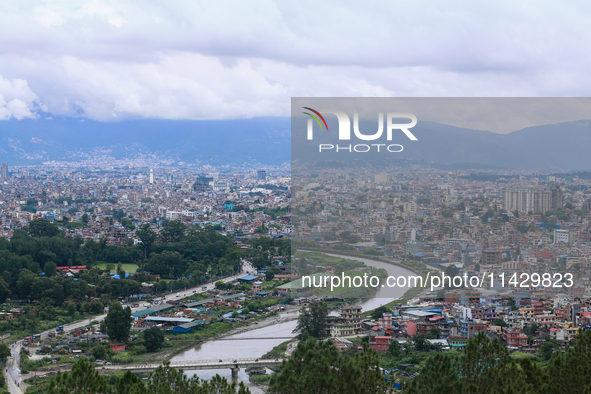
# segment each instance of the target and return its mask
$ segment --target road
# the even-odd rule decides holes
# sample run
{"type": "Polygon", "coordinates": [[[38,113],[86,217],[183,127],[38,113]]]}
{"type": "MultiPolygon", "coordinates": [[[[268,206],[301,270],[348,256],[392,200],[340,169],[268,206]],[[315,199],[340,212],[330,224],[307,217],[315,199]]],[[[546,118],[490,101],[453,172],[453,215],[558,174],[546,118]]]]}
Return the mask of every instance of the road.
{"type": "Polygon", "coordinates": [[[21,346],[20,341],[15,344],[11,345],[12,356],[7,359],[7,365],[3,369],[3,371],[8,390],[12,394],[22,394],[20,387],[21,382],[19,365],[20,359],[20,348],[21,346]]]}
{"type": "MultiPolygon", "coordinates": [[[[7,362],[7,366],[3,368],[6,379],[8,384],[8,388],[11,394],[22,394],[21,388],[16,385],[22,385],[19,366],[20,362],[20,351],[22,344],[21,340],[12,345],[12,355],[7,362]]],[[[215,283],[208,283],[203,290],[204,284],[162,296],[158,297],[164,301],[177,301],[198,293],[202,293],[215,288],[215,283]]],[[[87,326],[93,321],[101,321],[106,318],[106,314],[92,317],[76,322],[64,325],[64,332],[66,333],[74,331],[87,326]]],[[[245,275],[249,272],[256,272],[255,268],[248,262],[244,260],[242,262],[242,272],[221,280],[225,283],[233,281],[240,277],[245,275]]],[[[144,309],[151,304],[142,301],[137,308],[132,308],[132,312],[144,309]]],[[[50,332],[55,332],[55,330],[48,330],[40,333],[41,337],[39,340],[48,337],[50,332]]]]}

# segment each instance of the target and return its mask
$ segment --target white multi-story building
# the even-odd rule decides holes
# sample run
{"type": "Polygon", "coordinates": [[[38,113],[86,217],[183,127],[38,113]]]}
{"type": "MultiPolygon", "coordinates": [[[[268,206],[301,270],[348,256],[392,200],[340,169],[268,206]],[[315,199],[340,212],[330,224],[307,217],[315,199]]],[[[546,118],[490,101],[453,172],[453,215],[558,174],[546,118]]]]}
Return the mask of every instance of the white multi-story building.
{"type": "Polygon", "coordinates": [[[560,243],[564,243],[568,244],[573,242],[574,240],[574,232],[567,230],[554,229],[554,242],[555,244],[560,243]]]}
{"type": "Polygon", "coordinates": [[[527,186],[514,186],[502,189],[503,205],[503,209],[510,212],[517,210],[519,212],[540,212],[544,213],[548,211],[562,208],[564,200],[562,192],[559,186],[556,185],[551,187],[527,186]]]}

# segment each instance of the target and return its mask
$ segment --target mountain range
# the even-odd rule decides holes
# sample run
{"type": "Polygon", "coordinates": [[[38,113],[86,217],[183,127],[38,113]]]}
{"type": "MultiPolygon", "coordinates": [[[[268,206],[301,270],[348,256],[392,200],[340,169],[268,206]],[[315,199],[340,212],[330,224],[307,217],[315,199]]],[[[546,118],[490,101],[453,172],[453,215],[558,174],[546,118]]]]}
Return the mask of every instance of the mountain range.
{"type": "Polygon", "coordinates": [[[261,164],[273,165],[290,162],[290,131],[289,118],[255,118],[220,121],[158,120],[134,120],[118,122],[100,122],[88,120],[68,119],[35,119],[0,121],[0,160],[11,165],[33,165],[52,160],[73,162],[100,157],[119,159],[133,159],[147,157],[171,164],[181,162],[191,164],[226,165],[261,164]]]}
{"type": "MultiPolygon", "coordinates": [[[[542,170],[591,170],[591,120],[577,121],[531,127],[505,134],[456,127],[433,122],[420,122],[411,130],[418,140],[411,141],[401,132],[394,134],[392,141],[381,140],[377,141],[339,141],[334,134],[315,132],[313,141],[307,141],[303,130],[296,131],[297,135],[292,138],[292,156],[295,161],[305,163],[315,162],[326,164],[331,161],[346,163],[353,161],[357,166],[365,162],[372,165],[402,165],[416,162],[429,163],[434,167],[447,168],[499,169],[504,168],[542,170]],[[337,153],[328,149],[319,154],[318,144],[322,143],[343,145],[364,143],[368,144],[377,143],[395,143],[403,145],[404,149],[401,153],[362,153],[350,154],[346,151],[337,153]]],[[[376,131],[376,123],[360,121],[359,127],[362,132],[370,134],[376,131]]],[[[328,122],[329,130],[336,130],[338,125],[328,122]]]]}
{"type": "MultiPolygon", "coordinates": [[[[410,141],[401,133],[398,141],[391,142],[404,144],[404,151],[396,154],[366,156],[326,153],[321,156],[314,154],[306,155],[319,143],[336,143],[334,134],[316,133],[312,146],[299,131],[291,135],[290,117],[262,118],[210,121],[170,120],[132,120],[117,122],[102,122],[74,119],[35,119],[0,121],[0,161],[13,165],[36,165],[48,161],[78,161],[101,156],[122,159],[151,157],[174,164],[180,162],[191,164],[228,165],[247,165],[251,164],[276,165],[289,162],[292,154],[295,160],[308,160],[366,161],[384,164],[405,162],[430,163],[435,166],[562,170],[591,170],[591,121],[585,120],[531,127],[505,134],[461,128],[432,122],[420,122],[411,130],[419,141],[410,141]]],[[[375,130],[375,123],[360,121],[361,130],[375,130]]],[[[330,130],[337,128],[329,122],[330,130]]]]}

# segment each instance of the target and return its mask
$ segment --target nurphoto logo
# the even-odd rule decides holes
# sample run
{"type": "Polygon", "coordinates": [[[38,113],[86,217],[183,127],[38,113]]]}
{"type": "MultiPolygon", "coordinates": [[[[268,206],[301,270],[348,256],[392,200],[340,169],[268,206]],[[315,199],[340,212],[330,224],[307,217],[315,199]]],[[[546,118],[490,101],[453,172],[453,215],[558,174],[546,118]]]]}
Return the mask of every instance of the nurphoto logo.
{"type": "MultiPolygon", "coordinates": [[[[314,134],[314,124],[313,119],[317,123],[321,130],[329,131],[327,122],[322,114],[332,114],[336,116],[338,121],[338,136],[340,141],[347,140],[351,140],[351,124],[349,116],[343,111],[331,109],[325,109],[318,111],[308,107],[302,107],[310,112],[302,112],[312,118],[307,120],[307,140],[313,140],[314,134]]],[[[393,133],[394,130],[400,130],[412,141],[418,140],[415,136],[409,129],[413,127],[417,124],[417,119],[415,115],[408,113],[387,112],[386,117],[386,141],[392,141],[393,133]],[[395,123],[395,119],[410,119],[410,123],[395,123]]],[[[382,151],[386,151],[394,153],[403,151],[403,146],[399,144],[381,144],[377,143],[373,144],[340,145],[328,144],[319,144],[319,152],[328,151],[333,150],[337,152],[342,151],[364,153],[374,150],[378,152],[382,151]]],[[[378,140],[382,137],[384,130],[384,112],[378,112],[378,130],[373,134],[365,134],[360,131],[359,124],[359,116],[357,112],[353,113],[353,131],[356,138],[363,141],[374,141],[378,140]]]]}

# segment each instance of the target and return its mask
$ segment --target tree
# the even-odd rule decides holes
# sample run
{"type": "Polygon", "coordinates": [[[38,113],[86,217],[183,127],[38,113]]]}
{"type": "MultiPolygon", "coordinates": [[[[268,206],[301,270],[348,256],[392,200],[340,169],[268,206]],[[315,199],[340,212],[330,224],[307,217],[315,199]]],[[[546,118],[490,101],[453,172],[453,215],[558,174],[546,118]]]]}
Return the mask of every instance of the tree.
{"type": "MultiPolygon", "coordinates": [[[[175,369],[170,367],[170,362],[165,361],[163,365],[158,367],[155,372],[151,373],[148,380],[147,385],[142,391],[133,391],[132,394],[191,394],[195,393],[204,394],[250,394],[250,391],[242,383],[238,384],[234,382],[230,383],[225,379],[216,374],[210,381],[202,381],[196,376],[189,378],[184,374],[182,370],[175,369]]],[[[144,388],[138,385],[137,388],[144,388]]]]}
{"type": "Polygon", "coordinates": [[[72,368],[71,372],[62,373],[58,371],[55,377],[50,380],[48,387],[48,393],[53,394],[95,394],[109,393],[110,391],[107,385],[106,379],[98,373],[91,364],[83,360],[79,360],[72,368]]]}
{"type": "Polygon", "coordinates": [[[164,342],[164,335],[161,329],[157,327],[152,327],[144,331],[143,336],[146,348],[149,352],[153,352],[161,348],[164,342]]]}
{"type": "Polygon", "coordinates": [[[532,336],[536,334],[539,329],[539,325],[536,323],[534,323],[532,324],[523,330],[523,333],[529,336],[532,336]]]}
{"type": "Polygon", "coordinates": [[[290,358],[282,364],[280,372],[272,375],[269,385],[269,393],[278,394],[297,394],[301,393],[312,394],[364,394],[387,393],[389,388],[380,373],[379,360],[374,350],[365,346],[363,354],[358,353],[353,356],[341,355],[332,341],[319,341],[314,338],[309,338],[304,342],[300,342],[290,358]]]}
{"type": "Polygon", "coordinates": [[[372,311],[371,314],[372,319],[377,320],[381,318],[382,318],[383,314],[386,313],[390,312],[388,308],[384,306],[380,306],[372,311]]]}
{"type": "Polygon", "coordinates": [[[272,267],[266,272],[265,276],[265,280],[269,281],[273,280],[276,274],[280,274],[282,272],[281,269],[280,269],[276,267],[272,267]]]}
{"type": "Polygon", "coordinates": [[[143,224],[135,233],[141,241],[144,248],[144,258],[148,259],[149,255],[149,251],[152,246],[158,237],[157,233],[152,230],[150,224],[143,224]]]}
{"type": "Polygon", "coordinates": [[[90,220],[90,218],[88,214],[86,213],[84,213],[81,218],[81,221],[85,224],[87,224],[90,220]]]}
{"type": "Polygon", "coordinates": [[[52,237],[56,236],[60,234],[60,230],[58,228],[56,224],[52,223],[45,219],[41,218],[37,218],[32,220],[29,222],[28,231],[31,237],[52,237]]]}
{"type": "Polygon", "coordinates": [[[557,341],[555,339],[547,338],[541,348],[541,352],[545,360],[550,360],[552,356],[556,350],[561,348],[561,344],[557,341]]]}
{"type": "Polygon", "coordinates": [[[444,354],[438,353],[427,360],[418,377],[414,378],[405,393],[412,394],[437,394],[460,393],[463,391],[463,386],[455,366],[456,361],[454,357],[444,354]]]}
{"type": "Polygon", "coordinates": [[[186,227],[179,219],[174,221],[169,221],[164,227],[160,233],[162,240],[169,243],[178,242],[185,236],[186,231],[186,227]]]}
{"type": "Polygon", "coordinates": [[[496,326],[505,327],[507,326],[507,324],[503,319],[497,318],[492,321],[492,324],[496,326]]]}
{"type": "Polygon", "coordinates": [[[390,342],[387,352],[387,353],[395,359],[397,359],[402,356],[402,348],[398,340],[395,339],[390,342]]]}
{"type": "Polygon", "coordinates": [[[111,305],[105,320],[106,324],[107,334],[111,341],[127,342],[129,335],[132,321],[131,310],[128,306],[124,310],[118,301],[114,301],[111,305]]]}
{"type": "Polygon", "coordinates": [[[56,274],[57,267],[55,263],[51,261],[46,263],[45,262],[44,268],[45,276],[50,277],[54,277],[56,274]]]}
{"type": "Polygon", "coordinates": [[[326,317],[328,313],[328,309],[325,303],[321,301],[313,301],[301,310],[297,325],[293,332],[298,334],[298,338],[301,340],[305,340],[309,337],[318,338],[323,338],[327,336],[326,329],[327,331],[327,326],[326,317]]]}
{"type": "Polygon", "coordinates": [[[11,356],[11,351],[9,347],[4,343],[0,343],[0,361],[5,365],[7,358],[11,356]]]}
{"type": "Polygon", "coordinates": [[[562,393],[591,393],[591,330],[584,330],[580,329],[573,346],[569,348],[564,352],[553,358],[550,362],[547,369],[551,371],[548,375],[548,388],[553,388],[551,392],[562,393]]]}
{"type": "Polygon", "coordinates": [[[464,353],[459,359],[459,372],[463,379],[465,386],[470,394],[477,394],[494,392],[503,393],[505,388],[509,386],[508,382],[515,379],[517,374],[517,369],[515,364],[510,357],[508,349],[495,338],[492,342],[485,332],[479,332],[475,337],[469,340],[464,353]]]}

